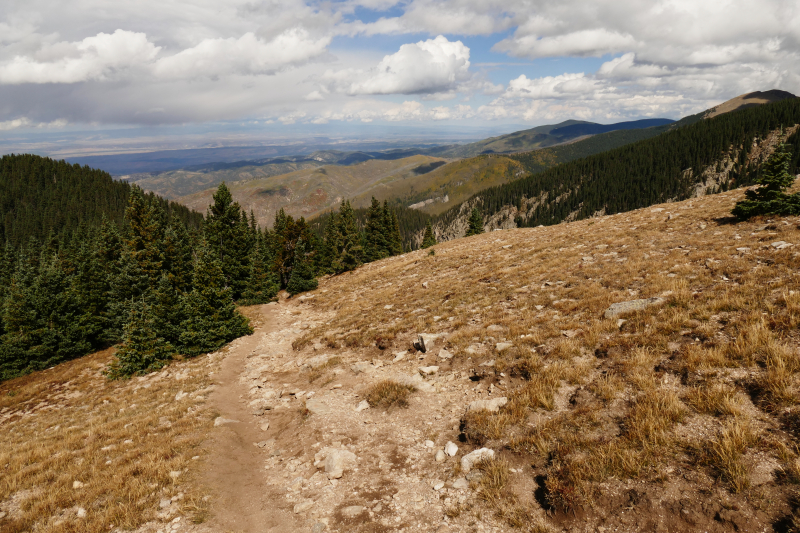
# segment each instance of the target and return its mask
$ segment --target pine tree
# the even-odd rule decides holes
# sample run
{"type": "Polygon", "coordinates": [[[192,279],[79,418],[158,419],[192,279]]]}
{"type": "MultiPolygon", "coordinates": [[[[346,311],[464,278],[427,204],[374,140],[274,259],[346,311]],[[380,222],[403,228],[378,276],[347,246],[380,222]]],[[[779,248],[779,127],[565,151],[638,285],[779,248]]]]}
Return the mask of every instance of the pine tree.
{"type": "Polygon", "coordinates": [[[165,271],[154,289],[147,294],[145,299],[149,308],[149,312],[152,319],[152,326],[157,337],[162,338],[173,346],[178,346],[181,330],[181,326],[184,316],[182,302],[182,293],[176,290],[169,276],[165,271]]]}
{"type": "Polygon", "coordinates": [[[277,274],[272,271],[270,267],[273,263],[272,250],[265,243],[263,237],[259,236],[256,241],[251,262],[251,270],[249,279],[245,290],[239,302],[242,305],[255,305],[268,303],[274,300],[280,288],[279,280],[277,274]]]}
{"type": "Polygon", "coordinates": [[[355,218],[355,214],[351,206],[349,201],[344,201],[340,207],[338,232],[340,237],[339,245],[339,249],[333,263],[333,269],[337,273],[353,270],[362,264],[363,260],[363,253],[362,238],[355,218]]]}
{"type": "Polygon", "coordinates": [[[252,248],[252,243],[249,224],[246,215],[238,203],[234,202],[230,191],[225,184],[221,183],[213,197],[214,203],[209,207],[204,228],[205,237],[209,248],[219,260],[226,282],[232,289],[234,298],[238,299],[245,288],[250,274],[250,266],[249,261],[252,248]]]}
{"type": "Polygon", "coordinates": [[[478,209],[476,207],[472,209],[470,216],[468,220],[468,229],[465,236],[470,236],[475,235],[482,234],[484,230],[483,225],[483,219],[478,209]]]}
{"type": "Polygon", "coordinates": [[[141,274],[149,279],[149,286],[154,286],[160,277],[163,261],[161,246],[164,230],[161,221],[164,215],[156,206],[158,204],[147,204],[140,188],[134,187],[129,198],[129,204],[126,210],[126,221],[128,228],[124,240],[124,251],[136,265],[141,274]]]}
{"type": "Polygon", "coordinates": [[[194,267],[192,291],[183,298],[182,307],[185,318],[181,324],[181,332],[179,338],[179,349],[183,354],[192,356],[216,350],[226,343],[238,337],[252,333],[248,319],[237,311],[232,296],[232,289],[226,285],[219,259],[204,244],[199,251],[194,267]]]}
{"type": "Polygon", "coordinates": [[[305,252],[305,242],[301,240],[297,244],[295,252],[295,262],[292,269],[291,277],[287,285],[287,291],[293,296],[300,293],[316,289],[318,286],[318,282],[314,274],[312,264],[310,259],[305,252]]]}
{"type": "Polygon", "coordinates": [[[428,221],[422,243],[421,248],[425,249],[435,245],[437,242],[435,237],[433,233],[432,227],[430,221],[428,221]]]}
{"type": "Polygon", "coordinates": [[[158,336],[155,320],[151,307],[143,299],[139,299],[133,307],[126,323],[122,345],[117,349],[114,360],[107,371],[107,375],[112,379],[127,378],[157,370],[166,366],[175,353],[174,347],[163,338],[158,336]]]}
{"type": "Polygon", "coordinates": [[[760,215],[793,215],[800,214],[800,194],[789,195],[784,192],[795,182],[795,177],[789,171],[791,156],[786,144],[782,141],[761,168],[761,174],[755,181],[760,187],[746,191],[744,200],[737,202],[731,213],[741,219],[746,219],[760,215]]]}
{"type": "Polygon", "coordinates": [[[163,270],[175,289],[181,292],[186,292],[190,290],[193,265],[193,253],[190,236],[184,224],[180,220],[174,219],[165,232],[163,244],[163,270]]]}
{"type": "Polygon", "coordinates": [[[367,221],[365,227],[365,236],[364,259],[367,263],[385,258],[389,256],[388,228],[386,226],[386,219],[380,203],[372,196],[372,202],[367,214],[367,221]]]}

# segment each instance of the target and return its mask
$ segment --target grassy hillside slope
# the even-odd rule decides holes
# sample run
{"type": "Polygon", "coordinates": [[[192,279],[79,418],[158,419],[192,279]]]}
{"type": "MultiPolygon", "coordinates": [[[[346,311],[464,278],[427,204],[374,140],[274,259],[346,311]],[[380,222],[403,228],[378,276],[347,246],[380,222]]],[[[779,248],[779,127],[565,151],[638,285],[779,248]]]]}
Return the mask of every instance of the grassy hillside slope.
{"type": "MultiPolygon", "coordinates": [[[[234,198],[247,211],[253,211],[259,224],[264,227],[272,225],[276,212],[282,208],[291,216],[311,218],[338,206],[342,199],[359,198],[354,207],[367,206],[372,195],[384,199],[383,192],[396,181],[413,180],[419,177],[414,169],[442,160],[428,156],[417,155],[395,160],[371,160],[352,165],[326,165],[313,169],[305,169],[282,175],[228,183],[234,198]]],[[[181,203],[195,209],[204,209],[210,202],[214,188],[179,198],[181,203]]]]}

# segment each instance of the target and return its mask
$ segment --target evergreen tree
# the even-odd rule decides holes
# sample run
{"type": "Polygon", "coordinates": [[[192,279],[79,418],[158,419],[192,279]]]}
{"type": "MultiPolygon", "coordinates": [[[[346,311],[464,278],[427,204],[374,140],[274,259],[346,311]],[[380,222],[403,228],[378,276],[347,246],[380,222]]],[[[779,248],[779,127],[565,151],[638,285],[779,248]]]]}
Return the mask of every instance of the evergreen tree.
{"type": "Polygon", "coordinates": [[[427,224],[426,228],[421,247],[422,249],[428,248],[437,244],[436,237],[435,239],[430,221],[427,224]]]}
{"type": "Polygon", "coordinates": [[[263,304],[274,301],[280,288],[278,275],[269,268],[273,263],[272,251],[266,246],[263,238],[258,236],[253,252],[253,256],[251,260],[251,270],[249,279],[245,290],[239,303],[243,305],[252,305],[263,304]]]}
{"type": "Polygon", "coordinates": [[[305,242],[301,240],[297,244],[295,252],[295,262],[293,266],[291,277],[287,285],[287,291],[293,296],[300,293],[316,289],[318,286],[318,282],[314,274],[311,261],[305,251],[305,242]]]}
{"type": "Polygon", "coordinates": [[[248,319],[237,311],[232,296],[232,289],[226,286],[220,260],[204,245],[199,252],[194,266],[192,291],[183,298],[182,307],[185,318],[181,324],[181,332],[179,336],[179,349],[183,354],[192,356],[216,350],[226,343],[238,337],[252,333],[248,319]]]}
{"type": "Polygon", "coordinates": [[[164,232],[162,224],[163,214],[155,205],[146,203],[140,188],[134,187],[130,195],[126,215],[127,230],[124,240],[124,251],[135,264],[142,276],[146,276],[149,286],[154,286],[160,276],[163,263],[161,248],[164,232]]]}
{"type": "Polygon", "coordinates": [[[163,368],[171,359],[175,352],[174,347],[163,338],[158,336],[154,316],[151,308],[143,299],[139,299],[132,308],[130,316],[126,322],[123,341],[122,345],[116,351],[114,360],[108,370],[108,376],[113,379],[127,378],[163,368]]]}
{"type": "Polygon", "coordinates": [[[340,210],[338,219],[339,225],[337,231],[339,235],[339,248],[332,264],[333,270],[337,273],[353,270],[362,264],[363,260],[363,251],[361,233],[359,230],[354,213],[349,201],[344,201],[340,206],[340,210]]]}
{"type": "Polygon", "coordinates": [[[388,239],[389,235],[389,230],[386,226],[387,221],[380,203],[372,196],[372,202],[367,215],[367,221],[365,227],[365,236],[364,259],[367,263],[385,258],[390,255],[390,248],[388,239]]]}
{"type": "Polygon", "coordinates": [[[469,236],[481,234],[483,233],[483,219],[478,209],[474,207],[471,212],[470,216],[468,220],[468,229],[465,236],[469,236]]]}
{"type": "Polygon", "coordinates": [[[175,288],[167,273],[165,272],[154,289],[147,295],[146,300],[156,337],[161,338],[173,346],[178,346],[181,330],[181,325],[184,318],[182,300],[182,293],[175,288]]]}
{"type": "Polygon", "coordinates": [[[184,224],[180,220],[174,219],[165,232],[163,244],[163,254],[164,260],[163,269],[175,289],[181,292],[188,292],[191,288],[191,280],[193,265],[193,253],[190,236],[184,224]]]}
{"type": "Polygon", "coordinates": [[[786,144],[782,141],[761,168],[761,172],[755,181],[759,186],[757,188],[746,191],[744,200],[737,202],[731,213],[738,218],[745,219],[760,215],[793,215],[800,214],[800,194],[789,195],[784,192],[795,182],[795,176],[789,172],[791,156],[786,144]]]}
{"type": "Polygon", "coordinates": [[[390,211],[386,200],[383,207],[384,213],[384,222],[388,235],[387,239],[389,247],[389,255],[393,256],[403,254],[403,241],[397,216],[394,212],[390,211]]]}
{"type": "Polygon", "coordinates": [[[233,298],[238,299],[244,290],[250,274],[250,266],[249,261],[252,248],[252,243],[249,224],[246,215],[238,203],[234,202],[230,191],[225,184],[221,183],[213,197],[214,202],[208,209],[204,230],[206,241],[211,252],[219,259],[225,281],[232,289],[233,298]]]}

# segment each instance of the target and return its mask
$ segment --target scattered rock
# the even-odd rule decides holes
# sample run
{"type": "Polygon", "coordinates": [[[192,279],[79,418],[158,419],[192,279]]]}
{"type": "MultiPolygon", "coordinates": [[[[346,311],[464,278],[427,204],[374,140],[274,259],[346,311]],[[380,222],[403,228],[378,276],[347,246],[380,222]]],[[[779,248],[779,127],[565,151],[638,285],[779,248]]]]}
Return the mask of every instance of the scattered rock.
{"type": "Polygon", "coordinates": [[[458,450],[458,446],[454,443],[449,441],[445,446],[444,448],[444,452],[451,457],[455,456],[457,454],[458,450]]]}
{"type": "Polygon", "coordinates": [[[487,327],[487,331],[492,332],[502,332],[506,330],[506,328],[505,327],[500,325],[493,324],[487,327]]]}
{"type": "Polygon", "coordinates": [[[495,348],[497,352],[502,352],[512,347],[513,345],[512,343],[506,342],[502,342],[496,344],[495,348]]]}
{"type": "Polygon", "coordinates": [[[268,430],[270,425],[269,422],[265,422],[261,424],[260,423],[260,428],[262,431],[266,431],[268,430]]]}
{"type": "Polygon", "coordinates": [[[293,510],[295,514],[303,513],[308,510],[316,503],[312,500],[306,500],[306,501],[298,503],[294,506],[293,510]]]}
{"type": "Polygon", "coordinates": [[[86,518],[87,514],[87,512],[84,508],[80,507],[79,507],[76,512],[76,516],[79,518],[86,518]]]}
{"type": "Polygon", "coordinates": [[[650,307],[662,304],[666,301],[658,296],[654,298],[641,299],[622,302],[614,303],[605,311],[604,316],[606,318],[615,318],[620,315],[626,313],[644,310],[650,307]]]}
{"type": "Polygon", "coordinates": [[[433,375],[437,373],[440,367],[436,366],[428,366],[426,367],[420,367],[418,370],[421,376],[428,377],[433,375]]]}
{"type": "Polygon", "coordinates": [[[428,283],[427,281],[422,283],[422,287],[426,289],[428,288],[428,283]]]}
{"type": "Polygon", "coordinates": [[[491,360],[480,363],[479,366],[492,367],[494,367],[496,362],[495,359],[491,359],[491,360]]]}
{"type": "Polygon", "coordinates": [[[384,306],[385,311],[386,310],[389,310],[393,308],[393,304],[388,304],[384,306]]]}
{"type": "Polygon", "coordinates": [[[392,363],[395,363],[400,361],[404,359],[408,352],[406,351],[401,351],[403,352],[398,352],[394,353],[395,357],[392,361],[392,363]]]}
{"type": "Polygon", "coordinates": [[[505,405],[508,401],[506,397],[499,397],[494,399],[486,400],[477,400],[470,403],[467,410],[477,410],[484,409],[491,412],[497,412],[499,408],[505,405]]]}
{"type": "Polygon", "coordinates": [[[459,477],[453,484],[453,488],[459,490],[464,490],[469,488],[469,483],[466,479],[465,477],[459,477]]]}
{"type": "Polygon", "coordinates": [[[84,483],[80,482],[82,481],[75,480],[73,483],[73,489],[79,489],[84,487],[84,483]]]}
{"type": "Polygon", "coordinates": [[[306,409],[313,414],[318,415],[322,415],[326,414],[330,412],[329,406],[324,403],[321,399],[315,398],[306,400],[306,409]]]}
{"type": "Polygon", "coordinates": [[[418,334],[418,340],[414,344],[415,349],[424,353],[432,349],[436,340],[441,337],[441,334],[424,334],[418,334]]]}
{"type": "Polygon", "coordinates": [[[342,477],[344,471],[355,466],[357,459],[355,454],[347,450],[331,448],[326,448],[315,454],[315,465],[319,468],[324,467],[329,479],[337,479],[342,477]]]}
{"type": "Polygon", "coordinates": [[[318,522],[313,525],[311,529],[311,533],[321,533],[326,530],[327,526],[324,522],[318,522]]]}
{"type": "Polygon", "coordinates": [[[433,489],[434,491],[438,491],[442,489],[444,487],[445,483],[441,481],[435,481],[432,483],[433,489]]]}
{"type": "Polygon", "coordinates": [[[473,345],[468,346],[465,350],[466,353],[470,355],[475,355],[479,353],[480,347],[477,345],[473,344],[473,345]]]}
{"type": "Polygon", "coordinates": [[[473,466],[480,461],[494,457],[494,451],[487,448],[482,448],[469,453],[461,458],[461,468],[463,473],[469,473],[473,466]]]}
{"type": "Polygon", "coordinates": [[[425,447],[429,448],[433,448],[435,445],[435,443],[434,442],[430,440],[426,440],[424,443],[425,447]]]}
{"type": "Polygon", "coordinates": [[[444,360],[448,360],[452,359],[454,355],[445,349],[441,349],[438,354],[438,358],[444,360]]]}
{"type": "Polygon", "coordinates": [[[179,391],[176,395],[175,398],[175,402],[179,401],[188,396],[188,393],[187,393],[183,391],[179,391]]]}
{"type": "Polygon", "coordinates": [[[173,479],[177,479],[183,473],[180,471],[170,471],[169,476],[173,479]]]}
{"type": "Polygon", "coordinates": [[[793,244],[783,241],[778,241],[771,243],[771,246],[777,250],[782,250],[793,246],[793,244]]]}
{"type": "Polygon", "coordinates": [[[425,381],[419,373],[411,375],[399,375],[394,378],[394,380],[403,385],[411,386],[422,392],[430,393],[435,391],[434,386],[425,381]]]}
{"type": "Polygon", "coordinates": [[[220,416],[216,418],[214,422],[214,426],[217,427],[222,426],[228,424],[237,423],[241,422],[239,420],[229,419],[220,416]]]}
{"type": "Polygon", "coordinates": [[[435,457],[435,461],[438,462],[444,462],[446,459],[446,455],[444,451],[439,449],[436,453],[435,457]]]}
{"type": "Polygon", "coordinates": [[[164,498],[160,500],[159,504],[159,508],[161,509],[165,509],[169,507],[172,503],[171,499],[167,498],[164,498]]]}
{"type": "Polygon", "coordinates": [[[306,365],[311,367],[312,369],[316,369],[326,364],[330,358],[330,355],[326,354],[324,354],[308,359],[305,363],[306,365]]]}
{"type": "Polygon", "coordinates": [[[354,518],[360,514],[365,511],[365,507],[361,506],[349,506],[342,509],[341,512],[342,516],[347,519],[350,519],[354,518]]]}
{"type": "Polygon", "coordinates": [[[362,400],[355,409],[356,412],[360,412],[362,411],[370,408],[369,402],[366,400],[362,400]]]}

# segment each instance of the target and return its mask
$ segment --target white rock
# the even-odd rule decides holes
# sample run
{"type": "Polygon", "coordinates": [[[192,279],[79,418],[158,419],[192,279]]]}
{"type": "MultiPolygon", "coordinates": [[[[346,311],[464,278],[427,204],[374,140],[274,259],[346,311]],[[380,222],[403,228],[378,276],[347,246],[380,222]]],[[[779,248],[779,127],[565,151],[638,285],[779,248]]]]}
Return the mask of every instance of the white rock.
{"type": "Polygon", "coordinates": [[[605,311],[604,316],[606,318],[615,318],[620,314],[644,310],[650,307],[662,304],[666,301],[658,296],[654,298],[640,299],[614,303],[605,311]]]}
{"type": "Polygon", "coordinates": [[[77,517],[80,518],[84,518],[87,516],[87,512],[84,508],[80,507],[79,507],[76,512],[77,517]]]}
{"type": "Polygon", "coordinates": [[[265,422],[261,424],[260,423],[260,428],[262,431],[266,431],[268,430],[270,426],[269,422],[265,422]]]}
{"type": "Polygon", "coordinates": [[[418,370],[420,374],[421,375],[426,377],[431,376],[437,373],[440,367],[436,366],[428,366],[426,367],[420,367],[418,370]]]}
{"type": "Polygon", "coordinates": [[[227,419],[223,417],[217,417],[214,422],[214,426],[217,427],[228,424],[235,423],[239,423],[240,421],[232,419],[227,419]]]}
{"type": "Polygon", "coordinates": [[[435,392],[434,386],[425,381],[419,373],[411,375],[399,375],[394,378],[394,380],[403,385],[411,386],[419,391],[428,393],[435,392]]]}
{"type": "Polygon", "coordinates": [[[295,505],[293,509],[294,513],[297,514],[304,512],[308,510],[313,506],[315,502],[311,500],[306,500],[308,501],[301,502],[295,505]]]}
{"type": "Polygon", "coordinates": [[[325,448],[315,455],[315,464],[318,468],[322,466],[330,479],[337,479],[342,477],[344,471],[355,466],[357,459],[355,454],[347,450],[332,448],[325,448]]]}
{"type": "Polygon", "coordinates": [[[183,391],[179,391],[176,395],[175,397],[175,401],[179,401],[188,396],[188,393],[187,393],[183,391]]]}
{"type": "Polygon", "coordinates": [[[171,499],[167,498],[162,498],[159,503],[159,507],[162,509],[169,507],[172,503],[171,499]]]}
{"type": "Polygon", "coordinates": [[[780,250],[793,246],[793,244],[785,242],[786,241],[777,241],[772,243],[771,244],[772,247],[778,250],[780,250]]]}
{"type": "Polygon", "coordinates": [[[389,310],[393,308],[393,304],[388,304],[384,306],[385,311],[386,310],[389,310]]]}
{"type": "Polygon", "coordinates": [[[444,360],[449,360],[453,358],[453,354],[448,351],[445,349],[441,349],[438,354],[438,358],[444,360]]]}
{"type": "Polygon", "coordinates": [[[511,343],[506,342],[502,342],[496,344],[495,348],[497,352],[502,352],[512,347],[514,345],[511,343]]]}
{"type": "Polygon", "coordinates": [[[172,479],[176,479],[180,476],[182,472],[180,471],[171,471],[169,474],[169,475],[172,479]]]}
{"type": "Polygon", "coordinates": [[[444,450],[444,452],[448,455],[452,457],[456,455],[458,451],[458,447],[455,443],[451,442],[449,442],[445,445],[444,450]]]}
{"type": "Polygon", "coordinates": [[[475,464],[483,460],[489,459],[494,457],[494,451],[487,448],[481,448],[463,456],[461,460],[461,469],[465,474],[470,472],[470,471],[475,464]]]}
{"type": "Polygon", "coordinates": [[[401,351],[403,352],[398,352],[394,353],[395,356],[391,363],[395,363],[400,361],[404,359],[408,352],[406,351],[401,351]]]}
{"type": "Polygon", "coordinates": [[[341,512],[342,516],[347,519],[351,519],[354,518],[363,512],[364,512],[365,508],[361,506],[349,506],[342,509],[341,512]]]}
{"type": "Polygon", "coordinates": [[[440,450],[436,451],[435,460],[437,462],[444,462],[446,459],[446,455],[444,451],[440,450]]]}
{"type": "Polygon", "coordinates": [[[424,443],[425,447],[429,448],[433,448],[435,445],[435,443],[434,442],[430,440],[426,440],[424,443]]]}
{"type": "Polygon", "coordinates": [[[453,488],[456,489],[461,490],[468,489],[469,487],[469,483],[466,479],[465,477],[459,477],[453,484],[453,488]]]}
{"type": "Polygon", "coordinates": [[[505,405],[508,401],[506,397],[498,397],[493,399],[487,400],[477,400],[470,403],[467,410],[476,410],[483,409],[487,410],[491,412],[497,412],[499,408],[505,405]]]}
{"type": "Polygon", "coordinates": [[[444,482],[440,481],[434,481],[433,485],[433,489],[434,491],[438,491],[442,489],[444,486],[444,482]]]}
{"type": "Polygon", "coordinates": [[[356,412],[360,412],[362,411],[370,408],[369,402],[366,400],[362,400],[355,409],[356,412]]]}
{"type": "Polygon", "coordinates": [[[82,481],[75,480],[73,483],[73,489],[79,489],[84,487],[84,483],[80,482],[82,481]]]}

